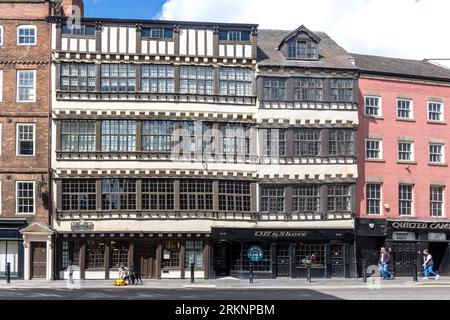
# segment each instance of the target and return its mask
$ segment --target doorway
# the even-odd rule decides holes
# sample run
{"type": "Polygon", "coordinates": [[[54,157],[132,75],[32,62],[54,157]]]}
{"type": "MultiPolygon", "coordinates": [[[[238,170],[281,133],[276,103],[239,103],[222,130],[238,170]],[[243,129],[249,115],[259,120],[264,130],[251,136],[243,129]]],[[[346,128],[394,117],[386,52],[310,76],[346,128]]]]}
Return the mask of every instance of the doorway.
{"type": "Polygon", "coordinates": [[[231,266],[232,246],[231,242],[225,241],[219,241],[214,243],[214,250],[213,254],[214,260],[213,266],[215,277],[226,277],[230,276],[231,272],[231,266]]]}
{"type": "Polygon", "coordinates": [[[137,271],[138,269],[142,277],[148,279],[157,278],[156,258],[156,245],[152,243],[145,244],[137,244],[135,251],[135,265],[137,271]]]}
{"type": "Polygon", "coordinates": [[[31,279],[36,278],[46,278],[47,262],[46,263],[47,256],[46,251],[46,242],[32,242],[31,245],[31,279]]]}
{"type": "MultiPolygon", "coordinates": [[[[434,264],[434,270],[437,271],[441,271],[439,267],[443,266],[443,262],[445,255],[446,255],[448,246],[449,246],[447,242],[430,242],[429,245],[429,251],[433,258],[434,264]]],[[[447,270],[441,270],[445,272],[447,270]]],[[[441,268],[444,269],[446,268],[441,268]]]]}
{"type": "Polygon", "coordinates": [[[392,249],[391,260],[393,260],[394,271],[394,275],[398,277],[401,276],[411,276],[413,273],[413,268],[415,263],[417,263],[417,248],[416,243],[410,242],[394,242],[392,245],[392,249]]]}
{"type": "Polygon", "coordinates": [[[277,261],[276,270],[276,277],[289,277],[290,275],[290,264],[291,260],[290,255],[290,245],[288,244],[278,244],[276,250],[276,263],[277,261]]]}

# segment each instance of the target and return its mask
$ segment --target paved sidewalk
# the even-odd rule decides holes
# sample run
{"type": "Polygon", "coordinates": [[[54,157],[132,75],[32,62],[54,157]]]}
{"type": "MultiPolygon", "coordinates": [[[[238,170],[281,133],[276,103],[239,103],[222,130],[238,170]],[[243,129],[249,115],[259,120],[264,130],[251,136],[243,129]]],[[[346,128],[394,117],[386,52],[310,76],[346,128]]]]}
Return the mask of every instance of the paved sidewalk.
{"type": "MultiPolygon", "coordinates": [[[[368,282],[364,284],[362,279],[313,279],[311,284],[304,279],[257,279],[251,284],[248,279],[243,279],[227,278],[210,280],[198,279],[192,284],[189,279],[183,280],[144,280],[144,285],[126,286],[131,290],[135,288],[144,289],[191,289],[195,288],[222,289],[307,289],[340,289],[365,288],[371,289],[381,286],[381,288],[407,288],[425,286],[446,286],[450,287],[450,277],[442,277],[438,280],[433,280],[413,282],[413,278],[399,278],[389,281],[378,281],[379,279],[368,278],[368,282]]],[[[0,290],[7,289],[68,289],[93,289],[97,288],[102,289],[115,288],[113,285],[113,279],[109,280],[75,280],[73,284],[65,280],[50,281],[40,280],[22,281],[24,280],[11,280],[11,284],[6,284],[6,280],[0,279],[0,290]]]]}

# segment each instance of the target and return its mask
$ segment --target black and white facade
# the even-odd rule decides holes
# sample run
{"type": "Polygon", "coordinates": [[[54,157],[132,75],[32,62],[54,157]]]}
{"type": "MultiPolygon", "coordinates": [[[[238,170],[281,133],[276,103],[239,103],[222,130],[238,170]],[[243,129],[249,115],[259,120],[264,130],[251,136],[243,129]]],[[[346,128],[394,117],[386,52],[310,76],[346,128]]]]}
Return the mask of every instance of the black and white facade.
{"type": "Polygon", "coordinates": [[[262,277],[298,277],[305,271],[302,259],[311,258],[313,271],[319,276],[351,276],[354,272],[353,228],[356,169],[355,143],[358,120],[356,97],[356,70],[348,54],[323,33],[315,34],[303,27],[293,32],[258,30],[257,25],[96,19],[82,19],[78,29],[71,29],[58,17],[52,17],[52,115],[53,227],[56,232],[56,278],[67,278],[70,266],[77,266],[75,276],[88,279],[115,278],[120,264],[132,266],[147,278],[184,278],[190,275],[189,266],[194,263],[197,277],[247,276],[249,271],[248,247],[258,245],[263,251],[263,261],[255,265],[256,275],[262,277]]]}

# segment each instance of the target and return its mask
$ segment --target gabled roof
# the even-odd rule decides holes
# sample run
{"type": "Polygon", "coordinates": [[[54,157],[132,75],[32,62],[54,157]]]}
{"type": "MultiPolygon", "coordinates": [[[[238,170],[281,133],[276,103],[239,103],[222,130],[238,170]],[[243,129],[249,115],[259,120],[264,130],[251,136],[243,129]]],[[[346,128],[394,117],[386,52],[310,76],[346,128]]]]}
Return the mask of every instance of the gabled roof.
{"type": "Polygon", "coordinates": [[[301,32],[308,34],[308,36],[312,39],[317,43],[321,42],[321,38],[317,35],[311,31],[303,25],[302,25],[284,37],[280,44],[279,43],[278,49],[280,49],[284,43],[288,41],[292,38],[296,36],[301,32]]]}
{"type": "Polygon", "coordinates": [[[427,61],[406,59],[392,58],[379,56],[356,54],[351,54],[355,59],[356,65],[361,71],[363,73],[377,74],[397,76],[402,76],[410,78],[420,78],[425,79],[450,81],[450,70],[427,61]]]}
{"type": "Polygon", "coordinates": [[[39,222],[34,222],[34,223],[21,230],[20,231],[21,234],[45,234],[50,235],[54,234],[54,230],[49,226],[43,223],[39,222]]]}
{"type": "Polygon", "coordinates": [[[288,60],[278,48],[279,44],[290,35],[293,31],[279,30],[274,30],[260,29],[258,33],[258,65],[268,67],[282,67],[294,67],[317,68],[344,69],[356,69],[355,65],[351,62],[353,59],[350,54],[349,54],[324,32],[314,32],[315,35],[320,38],[317,48],[319,55],[319,60],[288,60]]]}

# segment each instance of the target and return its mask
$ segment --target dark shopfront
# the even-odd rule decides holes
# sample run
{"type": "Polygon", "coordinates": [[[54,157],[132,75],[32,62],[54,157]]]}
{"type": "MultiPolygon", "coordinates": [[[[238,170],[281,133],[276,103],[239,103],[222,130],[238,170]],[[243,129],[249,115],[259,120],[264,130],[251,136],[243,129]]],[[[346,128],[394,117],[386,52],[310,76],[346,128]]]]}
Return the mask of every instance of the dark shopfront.
{"type": "Polygon", "coordinates": [[[419,268],[422,263],[420,254],[424,249],[428,249],[432,255],[435,263],[435,270],[438,270],[441,275],[450,275],[450,222],[428,221],[387,221],[387,234],[385,246],[391,251],[392,257],[392,268],[396,276],[411,276],[413,273],[414,263],[419,263],[419,268]]]}
{"type": "Polygon", "coordinates": [[[10,263],[10,272],[11,278],[23,278],[24,270],[24,264],[23,266],[24,256],[23,239],[20,233],[20,230],[26,227],[26,219],[0,219],[0,278],[5,278],[6,274],[7,263],[10,263]]]}
{"type": "Polygon", "coordinates": [[[72,233],[60,234],[57,243],[57,275],[59,279],[67,279],[70,267],[80,273],[75,276],[84,279],[112,279],[118,276],[118,270],[121,265],[132,267],[146,279],[164,279],[182,279],[190,277],[190,267],[193,262],[195,266],[195,278],[202,278],[207,277],[209,273],[209,254],[210,250],[208,234],[193,234],[125,233],[72,233]]]}
{"type": "Polygon", "coordinates": [[[355,274],[353,235],[353,230],[276,230],[254,229],[213,229],[211,237],[212,245],[212,278],[228,277],[247,278],[250,273],[250,261],[247,254],[248,249],[253,246],[259,246],[263,252],[262,262],[253,263],[254,276],[260,278],[292,277],[290,278],[306,277],[307,264],[303,263],[305,259],[311,261],[311,271],[312,277],[322,278],[331,277],[349,277],[355,274]]]}

